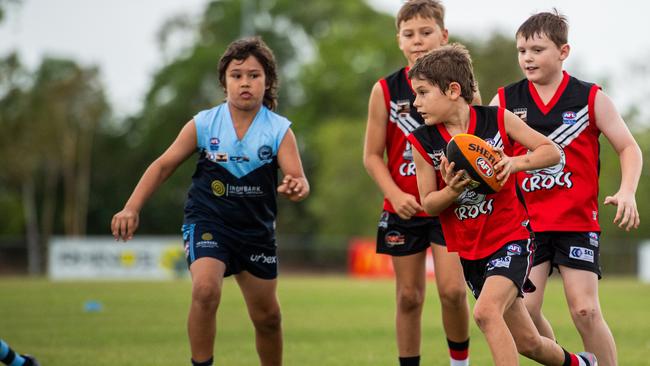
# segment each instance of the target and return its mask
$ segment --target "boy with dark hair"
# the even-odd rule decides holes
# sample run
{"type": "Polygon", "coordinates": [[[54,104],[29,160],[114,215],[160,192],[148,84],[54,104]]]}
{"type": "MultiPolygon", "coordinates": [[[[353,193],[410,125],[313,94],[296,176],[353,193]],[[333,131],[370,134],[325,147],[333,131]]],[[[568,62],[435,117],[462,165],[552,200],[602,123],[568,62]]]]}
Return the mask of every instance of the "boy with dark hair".
{"type": "Polygon", "coordinates": [[[198,151],[199,157],[186,203],[182,232],[186,256],[192,279],[192,299],[188,320],[188,328],[193,366],[208,366],[213,364],[213,352],[216,329],[216,313],[220,300],[224,276],[234,275],[242,293],[255,329],[256,347],[262,366],[282,365],[282,335],[280,307],[277,297],[277,263],[275,235],[275,220],[277,212],[276,192],[293,201],[303,200],[309,193],[309,185],[304,175],[295,137],[291,130],[289,121],[271,110],[276,104],[277,77],[275,59],[272,52],[259,37],[239,39],[229,45],[219,64],[219,80],[226,93],[226,102],[211,109],[200,112],[185,125],[169,148],[149,166],[123,209],[113,217],[111,226],[114,237],[125,241],[131,239],[138,226],[139,212],[146,201],[182,162],[198,151]],[[277,174],[278,168],[285,174],[278,186],[277,174]]]}
{"type": "MultiPolygon", "coordinates": [[[[546,282],[554,267],[558,269],[562,278],[571,316],[582,338],[585,349],[596,354],[602,366],[613,366],[617,364],[616,347],[612,334],[602,315],[598,297],[598,280],[602,277],[599,263],[600,229],[598,217],[599,135],[603,133],[619,156],[622,171],[620,189],[612,196],[606,197],[604,203],[618,206],[614,222],[626,230],[639,227],[639,217],[634,197],[642,169],[642,156],[639,147],[610,99],[597,85],[576,79],[563,70],[563,63],[569,55],[567,19],[556,11],[535,14],[525,21],[516,32],[519,65],[527,78],[500,89],[490,104],[507,108],[522,118],[530,127],[546,136],[556,144],[562,153],[561,163],[548,169],[522,171],[517,175],[518,185],[527,206],[538,247],[531,276],[539,291],[525,295],[525,303],[537,327],[543,335],[554,339],[552,328],[541,312],[546,282]]],[[[520,145],[515,145],[515,155],[525,155],[528,149],[520,145]]]]}
{"type": "Polygon", "coordinates": [[[442,310],[442,321],[448,343],[451,366],[467,366],[469,362],[469,307],[459,257],[454,253],[447,253],[438,218],[424,213],[420,204],[411,147],[406,138],[414,129],[423,124],[422,118],[415,110],[412,104],[415,98],[407,73],[417,59],[426,53],[447,43],[448,32],[444,24],[444,8],[438,0],[411,0],[404,3],[396,16],[397,37],[398,45],[407,60],[407,66],[378,81],[373,87],[370,97],[364,149],[364,165],[383,193],[385,198],[377,233],[377,253],[391,255],[396,281],[396,331],[400,366],[416,366],[420,364],[421,319],[426,287],[425,265],[426,261],[426,250],[431,246],[433,254],[437,288],[442,310]]]}
{"type": "Polygon", "coordinates": [[[527,278],[534,251],[534,246],[527,225],[528,218],[524,208],[517,198],[514,179],[508,179],[511,174],[521,170],[540,169],[557,163],[560,158],[559,152],[547,138],[533,130],[511,112],[495,107],[469,106],[475,85],[470,56],[462,45],[451,45],[435,50],[419,59],[408,73],[417,97],[413,103],[426,122],[408,137],[414,148],[413,152],[421,201],[425,211],[432,215],[439,215],[448,250],[459,253],[466,280],[475,297],[474,318],[487,340],[495,366],[518,365],[518,352],[544,365],[569,366],[594,366],[596,362],[592,354],[570,354],[552,340],[541,336],[529,316],[523,303],[523,292],[535,289],[527,278]],[[454,171],[455,164],[447,161],[445,153],[449,141],[455,134],[468,133],[479,137],[491,144],[502,157],[494,167],[502,188],[498,193],[480,194],[469,188],[470,179],[463,170],[454,171]],[[512,157],[512,141],[517,141],[532,152],[525,156],[512,157]]]}

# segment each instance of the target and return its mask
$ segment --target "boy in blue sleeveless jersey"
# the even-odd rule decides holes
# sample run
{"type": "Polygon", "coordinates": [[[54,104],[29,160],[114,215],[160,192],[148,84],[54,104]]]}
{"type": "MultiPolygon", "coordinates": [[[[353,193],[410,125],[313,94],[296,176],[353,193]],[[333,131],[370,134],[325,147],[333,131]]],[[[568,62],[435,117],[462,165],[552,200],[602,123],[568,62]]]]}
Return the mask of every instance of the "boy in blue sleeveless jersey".
{"type": "Polygon", "coordinates": [[[257,351],[262,365],[282,365],[282,335],[280,309],[276,293],[277,283],[277,262],[275,236],[276,191],[293,201],[301,201],[309,195],[309,184],[304,174],[295,138],[287,119],[273,112],[277,98],[277,76],[275,59],[272,52],[259,37],[238,40],[230,44],[219,62],[219,80],[226,93],[226,102],[211,109],[200,112],[183,127],[176,139],[165,152],[148,167],[122,211],[114,215],[111,226],[114,237],[125,241],[131,239],[138,226],[139,212],[146,201],[177,167],[198,149],[199,157],[186,202],[182,232],[186,255],[192,278],[192,300],[188,320],[188,329],[193,365],[212,365],[216,325],[216,311],[220,301],[223,278],[234,274],[245,300],[255,329],[257,351]],[[278,186],[277,168],[285,174],[278,186]]]}
{"type": "Polygon", "coordinates": [[[4,340],[0,339],[0,362],[6,365],[11,366],[39,366],[38,361],[34,357],[27,355],[23,355],[16,352],[7,344],[4,340]]]}

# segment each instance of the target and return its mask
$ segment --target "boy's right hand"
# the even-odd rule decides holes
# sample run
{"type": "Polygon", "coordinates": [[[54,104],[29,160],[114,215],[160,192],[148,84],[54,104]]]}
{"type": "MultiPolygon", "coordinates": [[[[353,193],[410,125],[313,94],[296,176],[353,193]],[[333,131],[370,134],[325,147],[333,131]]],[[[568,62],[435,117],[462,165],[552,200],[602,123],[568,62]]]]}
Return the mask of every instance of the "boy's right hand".
{"type": "Polygon", "coordinates": [[[471,181],[471,179],[468,174],[464,170],[454,171],[455,166],[454,162],[449,163],[446,157],[442,157],[441,162],[441,175],[443,179],[449,188],[455,193],[459,195],[465,190],[467,186],[471,181]]]}
{"type": "Polygon", "coordinates": [[[388,199],[399,217],[406,220],[410,218],[417,213],[423,210],[421,206],[413,195],[400,191],[399,193],[392,196],[387,198],[388,199]]]}
{"type": "Polygon", "coordinates": [[[112,234],[117,242],[120,239],[125,242],[131,239],[139,224],[139,213],[131,209],[125,208],[113,216],[111,223],[111,228],[112,234]]]}

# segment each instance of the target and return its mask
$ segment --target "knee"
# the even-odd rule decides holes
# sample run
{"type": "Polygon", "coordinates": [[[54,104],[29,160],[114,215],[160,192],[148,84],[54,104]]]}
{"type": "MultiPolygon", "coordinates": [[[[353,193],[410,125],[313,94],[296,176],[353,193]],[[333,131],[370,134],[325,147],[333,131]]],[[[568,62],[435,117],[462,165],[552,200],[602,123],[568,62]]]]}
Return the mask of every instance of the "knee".
{"type": "Polygon", "coordinates": [[[398,309],[404,312],[409,312],[416,311],[420,310],[423,306],[424,300],[424,291],[413,287],[406,287],[398,290],[397,299],[398,309]]]}
{"type": "Polygon", "coordinates": [[[463,307],[467,302],[467,296],[466,291],[464,285],[459,287],[449,288],[441,288],[439,294],[441,305],[443,308],[452,309],[457,309],[463,307]]]}
{"type": "Polygon", "coordinates": [[[278,308],[259,310],[251,317],[254,325],[257,330],[264,333],[273,333],[279,331],[281,328],[281,312],[278,306],[278,308]]]}
{"type": "Polygon", "coordinates": [[[571,306],[570,311],[572,318],[574,322],[578,328],[584,327],[588,327],[595,322],[601,320],[602,316],[597,306],[593,306],[592,304],[583,304],[575,306],[571,306]]]}
{"type": "Polygon", "coordinates": [[[502,318],[502,314],[499,313],[495,307],[488,305],[482,304],[478,304],[474,306],[473,317],[477,325],[484,333],[488,327],[495,322],[500,318],[502,318]]]}
{"type": "Polygon", "coordinates": [[[195,281],[192,286],[192,303],[208,310],[216,310],[220,300],[221,291],[219,287],[212,282],[202,281],[195,281]]]}

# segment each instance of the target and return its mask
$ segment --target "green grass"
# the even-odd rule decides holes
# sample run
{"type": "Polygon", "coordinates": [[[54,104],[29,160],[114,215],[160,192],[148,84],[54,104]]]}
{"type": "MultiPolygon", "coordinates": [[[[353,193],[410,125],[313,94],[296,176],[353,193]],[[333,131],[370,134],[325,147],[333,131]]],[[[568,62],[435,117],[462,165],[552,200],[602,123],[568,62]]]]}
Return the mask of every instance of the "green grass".
{"type": "MultiPolygon", "coordinates": [[[[185,280],[170,282],[52,282],[42,279],[0,278],[0,337],[9,342],[16,350],[37,355],[45,366],[93,365],[187,365],[189,358],[189,348],[185,328],[186,316],[190,298],[190,282],[185,280]],[[99,300],[104,308],[99,312],[84,312],[84,301],[99,300]]],[[[394,332],[393,282],[389,280],[357,280],[333,276],[329,277],[286,275],[280,278],[279,294],[282,305],[285,342],[284,365],[369,365],[396,365],[396,350],[394,332]]],[[[614,279],[601,280],[601,304],[617,342],[621,366],[650,365],[650,286],[641,284],[632,279],[614,279]]],[[[217,365],[258,365],[253,340],[253,333],[239,290],[232,279],[227,279],[218,317],[218,330],[215,359],[217,365]]],[[[449,365],[434,285],[430,283],[424,317],[422,357],[424,365],[449,365]]],[[[561,342],[568,350],[581,350],[581,343],[568,315],[560,282],[550,281],[544,310],[561,342]]],[[[472,323],[471,357],[474,365],[491,365],[491,360],[487,346],[478,328],[472,323]]],[[[535,365],[532,361],[522,360],[522,365],[535,365]]]]}

